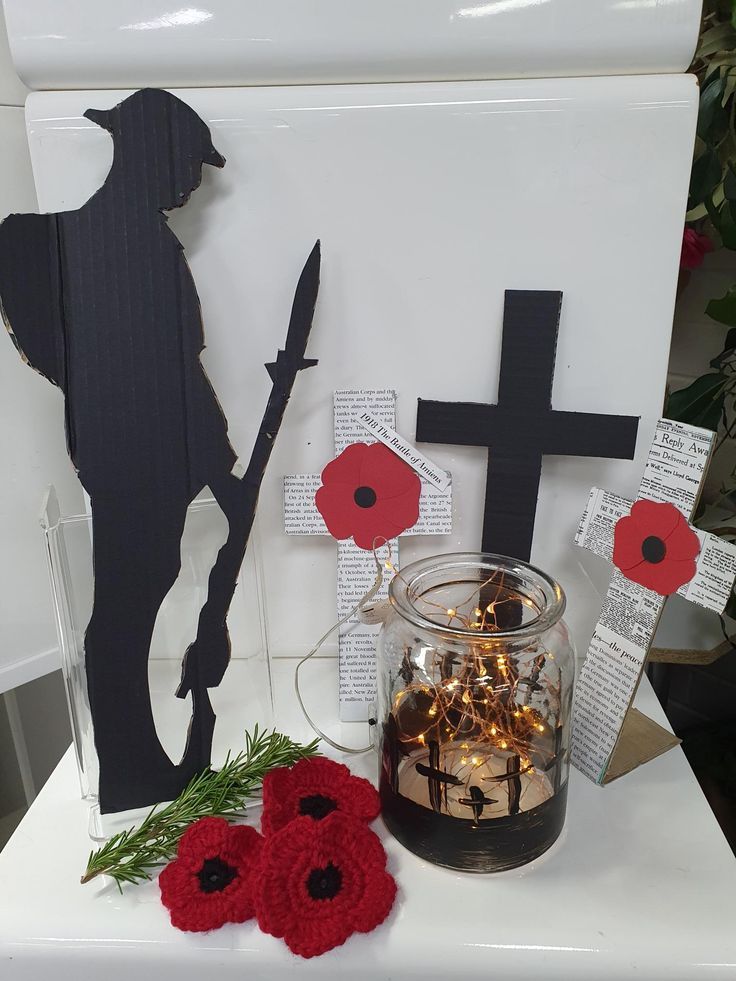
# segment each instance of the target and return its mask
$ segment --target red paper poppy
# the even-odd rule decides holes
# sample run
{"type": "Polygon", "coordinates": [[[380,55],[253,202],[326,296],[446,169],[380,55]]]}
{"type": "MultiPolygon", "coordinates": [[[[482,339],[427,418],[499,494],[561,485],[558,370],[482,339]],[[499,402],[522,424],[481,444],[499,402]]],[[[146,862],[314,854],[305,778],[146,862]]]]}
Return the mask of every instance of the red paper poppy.
{"type": "Polygon", "coordinates": [[[662,595],[670,595],[693,578],[696,571],[696,558],[700,550],[700,541],[678,508],[671,504],[642,499],[633,504],[630,514],[618,520],[614,530],[613,562],[626,578],[662,595]]]}
{"type": "Polygon", "coordinates": [[[378,793],[368,780],[353,776],[346,766],[324,757],[301,760],[291,768],[279,768],[268,772],[263,783],[263,808],[261,826],[264,835],[273,834],[298,817],[308,816],[315,820],[322,820],[331,813],[339,811],[365,822],[373,821],[380,812],[380,799],[378,793]]]}
{"type": "Polygon", "coordinates": [[[325,467],[322,473],[322,485],[315,495],[315,503],[332,537],[342,540],[352,537],[359,548],[371,550],[376,539],[387,541],[401,534],[416,523],[419,516],[420,478],[408,465],[382,443],[355,443],[346,447],[342,453],[325,467]]]}
{"type": "Polygon", "coordinates": [[[177,857],[159,875],[162,904],[170,911],[171,924],[181,930],[198,932],[213,930],[229,922],[240,923],[254,916],[252,889],[263,840],[260,834],[252,827],[229,825],[224,818],[206,817],[192,824],[183,835],[177,848],[177,857]]]}
{"type": "Polygon", "coordinates": [[[334,812],[319,822],[303,816],[265,840],[255,897],[256,911],[259,927],[265,932],[284,939],[291,951],[304,957],[316,956],[344,943],[354,932],[370,932],[385,920],[391,910],[396,894],[396,881],[385,871],[386,855],[378,837],[364,824],[343,813],[334,812]]]}

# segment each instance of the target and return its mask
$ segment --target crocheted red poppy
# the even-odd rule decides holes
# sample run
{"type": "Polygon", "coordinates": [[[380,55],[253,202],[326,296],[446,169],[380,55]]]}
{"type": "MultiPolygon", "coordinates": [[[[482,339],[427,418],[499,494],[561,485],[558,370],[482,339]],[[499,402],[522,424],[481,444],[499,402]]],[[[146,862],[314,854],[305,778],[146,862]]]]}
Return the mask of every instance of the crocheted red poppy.
{"type": "Polygon", "coordinates": [[[618,520],[614,530],[613,562],[627,578],[661,595],[670,595],[693,578],[696,571],[696,558],[700,550],[700,541],[678,508],[671,504],[642,499],[633,504],[630,514],[618,520]]]}
{"type": "Polygon", "coordinates": [[[254,914],[252,891],[254,872],[257,868],[263,839],[253,827],[232,826],[223,818],[208,817],[199,820],[189,827],[179,842],[176,858],[159,875],[162,903],[170,912],[172,926],[185,931],[210,931],[230,922],[239,923],[250,919],[254,914]]]}
{"type": "Polygon", "coordinates": [[[359,548],[371,550],[376,539],[389,540],[401,534],[416,523],[419,516],[420,478],[408,465],[382,443],[355,443],[350,445],[334,460],[327,464],[322,473],[322,485],[315,495],[315,503],[333,537],[341,541],[351,537],[359,548]]]}
{"type": "Polygon", "coordinates": [[[262,833],[269,836],[300,816],[308,816],[316,820],[321,820],[334,811],[340,811],[365,822],[373,821],[380,813],[380,799],[378,793],[369,781],[352,775],[346,766],[324,757],[299,760],[292,768],[279,768],[268,772],[263,783],[263,807],[261,825],[262,833]]]}
{"type": "Polygon", "coordinates": [[[340,812],[334,812],[320,822],[306,817],[298,818],[265,841],[255,895],[256,914],[259,926],[265,932],[284,939],[291,951],[304,957],[316,956],[344,943],[354,932],[370,932],[385,920],[392,907],[396,893],[395,880],[385,871],[386,855],[378,837],[362,823],[340,812]]]}

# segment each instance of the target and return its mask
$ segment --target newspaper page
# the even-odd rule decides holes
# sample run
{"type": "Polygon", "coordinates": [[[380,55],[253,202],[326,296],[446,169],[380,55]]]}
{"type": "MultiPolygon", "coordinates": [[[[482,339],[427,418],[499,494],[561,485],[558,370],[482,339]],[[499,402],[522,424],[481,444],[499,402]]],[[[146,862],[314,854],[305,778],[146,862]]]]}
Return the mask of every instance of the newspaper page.
{"type": "Polygon", "coordinates": [[[609,561],[612,559],[614,529],[616,522],[630,510],[631,502],[625,498],[594,486],[591,490],[588,502],[577,529],[574,541],[576,545],[580,546],[609,561]]]}
{"type": "Polygon", "coordinates": [[[661,418],[658,423],[637,498],[671,503],[677,506],[689,521],[695,509],[711,453],[715,435],[712,431],[661,418]]]}
{"type": "Polygon", "coordinates": [[[697,568],[695,577],[688,583],[678,589],[678,594],[690,601],[721,614],[724,609],[730,596],[736,574],[736,545],[725,541],[709,533],[694,528],[701,542],[701,549],[697,559],[697,568]]]}
{"type": "MultiPolygon", "coordinates": [[[[637,685],[666,598],[625,578],[618,570],[614,571],[578,682],[573,717],[572,763],[594,782],[602,782],[637,685]]],[[[690,521],[705,474],[714,436],[713,432],[663,419],[658,423],[639,491],[638,497],[675,504],[690,521]]],[[[576,538],[579,544],[592,543],[594,552],[610,556],[614,516],[624,500],[596,489],[591,495],[576,538]]]]}
{"type": "MultiPolygon", "coordinates": [[[[365,721],[368,717],[369,709],[375,698],[376,688],[376,640],[380,625],[371,625],[360,623],[356,614],[339,628],[339,697],[341,721],[365,721]]],[[[338,543],[337,619],[347,616],[374,582],[377,570],[372,552],[358,548],[351,539],[338,543]]],[[[378,602],[387,598],[389,577],[387,574],[373,602],[378,602]]],[[[391,542],[394,559],[398,563],[399,543],[397,539],[391,542]]]]}
{"type": "Polygon", "coordinates": [[[446,491],[451,483],[451,475],[447,472],[438,467],[411,444],[392,429],[384,425],[367,410],[363,410],[358,415],[358,421],[374,438],[382,442],[401,458],[405,460],[418,474],[441,492],[446,491]]]}
{"type": "MultiPolygon", "coordinates": [[[[361,623],[355,615],[340,628],[338,645],[339,657],[339,700],[341,721],[365,721],[376,692],[376,639],[379,626],[361,623]]],[[[395,392],[390,389],[377,390],[339,390],[334,393],[335,454],[339,455],[349,444],[356,442],[375,442],[359,419],[364,412],[391,430],[395,427],[395,392]]],[[[350,539],[338,542],[337,569],[337,620],[347,616],[376,579],[376,568],[373,553],[359,548],[350,539]]],[[[313,499],[322,481],[319,474],[301,474],[284,477],[284,527],[287,534],[297,535],[329,534],[313,499]]],[[[452,530],[452,486],[441,492],[422,477],[419,521],[404,534],[449,534],[452,530]]],[[[399,563],[399,541],[395,538],[390,544],[394,563],[399,563]]],[[[388,576],[375,600],[387,598],[388,576]]]]}

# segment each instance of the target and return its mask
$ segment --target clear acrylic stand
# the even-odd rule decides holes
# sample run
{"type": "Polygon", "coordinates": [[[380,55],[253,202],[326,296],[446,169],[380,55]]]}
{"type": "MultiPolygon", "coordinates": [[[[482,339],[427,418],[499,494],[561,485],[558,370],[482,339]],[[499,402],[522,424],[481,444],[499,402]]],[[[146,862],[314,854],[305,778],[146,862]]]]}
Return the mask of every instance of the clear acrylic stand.
{"type": "MultiPolygon", "coordinates": [[[[59,643],[82,797],[90,803],[90,837],[99,841],[135,822],[145,811],[101,816],[97,803],[98,765],[84,669],[84,634],[91,614],[93,595],[92,526],[89,514],[62,517],[54,487],[48,489],[40,518],[45,537],[59,643]]],[[[206,599],[209,573],[217,553],[227,535],[227,522],[216,502],[211,497],[198,499],[189,506],[181,548],[181,572],[159,610],[149,655],[149,679],[152,706],[159,738],[172,760],[179,760],[184,750],[191,711],[191,699],[176,699],[174,695],[180,674],[182,656],[195,635],[199,612],[206,599]]],[[[245,729],[273,726],[273,700],[264,599],[256,532],[254,528],[228,618],[233,657],[220,687],[209,691],[217,718],[213,748],[213,764],[223,761],[228,751],[236,753],[243,747],[245,729]]]]}

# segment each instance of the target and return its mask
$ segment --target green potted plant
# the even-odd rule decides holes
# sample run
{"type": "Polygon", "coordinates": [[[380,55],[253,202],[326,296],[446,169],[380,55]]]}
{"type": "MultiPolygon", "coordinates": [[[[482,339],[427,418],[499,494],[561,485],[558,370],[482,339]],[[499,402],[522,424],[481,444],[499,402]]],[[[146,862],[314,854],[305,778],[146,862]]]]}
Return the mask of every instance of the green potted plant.
{"type": "MultiPolygon", "coordinates": [[[[706,253],[718,249],[736,250],[736,0],[705,0],[702,29],[691,71],[698,77],[701,91],[695,144],[681,259],[680,289],[684,288],[693,272],[699,268],[706,253]]],[[[708,318],[729,328],[722,351],[710,362],[709,370],[685,388],[670,393],[665,413],[671,418],[718,431],[715,453],[726,452],[736,438],[736,280],[723,296],[711,299],[704,310],[708,318]]],[[[736,540],[736,471],[736,466],[730,470],[714,500],[701,507],[695,523],[730,540],[736,540]]],[[[736,596],[732,595],[726,614],[736,617],[736,596]]]]}

